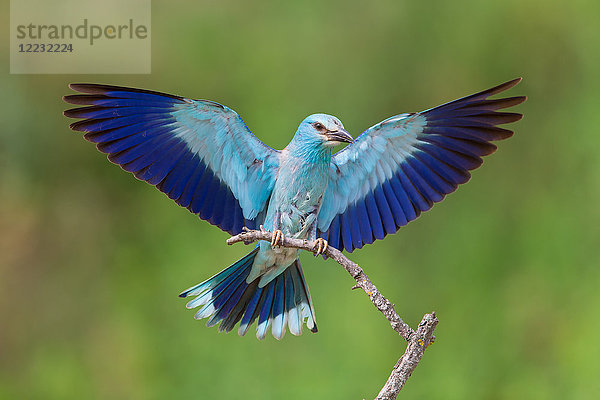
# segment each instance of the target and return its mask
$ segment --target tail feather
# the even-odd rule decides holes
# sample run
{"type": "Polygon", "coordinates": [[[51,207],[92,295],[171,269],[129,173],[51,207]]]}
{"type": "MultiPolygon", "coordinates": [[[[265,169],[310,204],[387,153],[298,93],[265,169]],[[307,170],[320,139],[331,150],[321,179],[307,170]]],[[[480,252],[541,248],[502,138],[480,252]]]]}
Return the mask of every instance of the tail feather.
{"type": "Polygon", "coordinates": [[[301,302],[302,318],[307,318],[307,327],[315,334],[318,330],[316,324],[314,308],[312,302],[308,289],[306,285],[304,276],[298,259],[295,263],[297,268],[293,271],[296,273],[292,275],[294,281],[295,291],[300,294],[301,302]]]}
{"type": "Polygon", "coordinates": [[[260,276],[249,284],[245,281],[251,270],[256,255],[259,247],[226,269],[204,282],[192,287],[180,294],[180,297],[198,296],[187,303],[186,308],[202,307],[195,315],[196,319],[209,318],[206,326],[213,326],[220,323],[219,331],[230,332],[239,321],[238,335],[244,336],[252,324],[257,321],[257,338],[264,339],[270,327],[274,337],[280,339],[285,335],[286,324],[293,335],[301,335],[304,319],[311,332],[317,332],[312,301],[306,285],[299,261],[297,260],[282,273],[262,288],[259,287],[260,276]]]}
{"type": "MultiPolygon", "coordinates": [[[[225,294],[217,297],[214,303],[215,310],[216,310],[206,324],[209,328],[216,325],[228,316],[230,309],[232,307],[236,304],[244,289],[242,280],[238,278],[238,282],[232,283],[225,294]],[[231,306],[229,306],[232,302],[234,304],[231,306]]],[[[244,281],[245,279],[245,274],[241,274],[244,281]]]]}
{"type": "Polygon", "coordinates": [[[251,299],[257,289],[258,281],[254,281],[249,285],[246,288],[242,296],[238,302],[233,309],[221,324],[219,328],[220,331],[230,332],[238,321],[240,321],[245,311],[245,307],[250,307],[251,303],[251,299]]]}
{"type": "MultiPolygon", "coordinates": [[[[300,313],[296,304],[295,296],[291,295],[286,297],[286,305],[288,325],[291,333],[297,336],[301,334],[302,322],[300,313]]],[[[285,285],[288,290],[294,291],[293,280],[291,274],[285,274],[285,285]]]]}
{"type": "Polygon", "coordinates": [[[213,288],[222,282],[227,278],[235,271],[241,272],[238,267],[240,263],[244,263],[249,259],[253,260],[256,253],[259,249],[254,249],[254,250],[238,261],[229,267],[223,270],[209,279],[186,290],[178,296],[183,298],[191,296],[196,296],[200,294],[209,288],[213,288]]]}
{"type": "Polygon", "coordinates": [[[285,333],[285,327],[287,320],[287,313],[284,308],[285,286],[285,278],[284,278],[277,281],[275,291],[275,295],[272,307],[272,313],[275,317],[273,318],[272,325],[272,332],[275,337],[282,337],[285,333]]]}
{"type": "Polygon", "coordinates": [[[247,332],[250,326],[254,322],[257,317],[264,298],[263,294],[264,288],[258,287],[258,281],[256,280],[251,283],[256,282],[257,287],[254,293],[252,298],[249,303],[241,320],[238,332],[239,336],[244,336],[247,332]]]}
{"type": "Polygon", "coordinates": [[[274,289],[276,285],[279,280],[275,280],[270,284],[266,284],[264,292],[264,299],[260,308],[260,311],[257,323],[257,338],[261,340],[265,338],[267,331],[271,324],[272,318],[272,308],[274,293],[274,289]]]}
{"type": "Polygon", "coordinates": [[[244,274],[244,269],[240,268],[239,269],[233,270],[228,278],[211,287],[207,287],[205,292],[201,293],[197,298],[189,302],[186,306],[189,310],[201,305],[205,306],[196,314],[196,319],[201,319],[213,313],[202,316],[206,311],[212,307],[217,308],[223,300],[228,299],[231,293],[232,287],[235,283],[239,284],[240,277],[246,278],[247,274],[244,274]]]}

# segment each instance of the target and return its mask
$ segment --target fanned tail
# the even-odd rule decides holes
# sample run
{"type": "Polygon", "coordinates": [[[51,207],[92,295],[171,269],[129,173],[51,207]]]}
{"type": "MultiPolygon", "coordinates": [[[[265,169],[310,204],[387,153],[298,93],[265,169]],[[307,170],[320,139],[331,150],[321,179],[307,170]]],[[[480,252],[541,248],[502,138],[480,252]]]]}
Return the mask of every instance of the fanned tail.
{"type": "Polygon", "coordinates": [[[274,338],[280,339],[284,336],[287,325],[292,334],[300,336],[305,319],[308,328],[313,332],[317,332],[312,302],[298,259],[291,265],[263,288],[258,287],[259,277],[249,284],[246,281],[258,250],[258,246],[253,251],[213,277],[181,293],[180,297],[198,296],[187,303],[186,307],[190,309],[203,306],[195,315],[196,319],[209,318],[207,326],[214,326],[220,323],[219,331],[230,332],[239,321],[238,334],[244,337],[252,324],[257,321],[257,338],[263,340],[271,326],[274,338]]]}

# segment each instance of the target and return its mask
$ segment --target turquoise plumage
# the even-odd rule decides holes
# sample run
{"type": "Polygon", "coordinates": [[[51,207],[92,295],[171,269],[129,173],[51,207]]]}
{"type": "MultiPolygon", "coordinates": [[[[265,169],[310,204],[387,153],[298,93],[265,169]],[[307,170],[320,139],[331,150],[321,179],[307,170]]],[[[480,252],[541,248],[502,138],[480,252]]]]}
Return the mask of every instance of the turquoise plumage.
{"type": "Polygon", "coordinates": [[[191,99],[145,90],[94,84],[71,84],[71,88],[83,94],[64,96],[66,102],[83,106],[65,111],[65,116],[83,119],[70,125],[73,130],[80,131],[114,162],[140,179],[154,185],[177,203],[230,234],[240,233],[243,227],[254,229],[261,225],[274,232],[274,243],[261,242],[247,255],[211,278],[183,292],[180,297],[192,297],[186,307],[199,309],[194,318],[208,318],[208,327],[219,324],[219,331],[230,331],[239,323],[238,334],[243,335],[257,322],[257,337],[263,339],[270,328],[274,337],[280,339],[288,328],[293,335],[300,335],[304,324],[313,332],[317,331],[313,305],[298,258],[299,250],[277,247],[282,236],[319,241],[317,255],[328,245],[350,252],[396,231],[418,216],[470,178],[469,171],[481,165],[481,157],[492,153],[497,148],[490,142],[510,137],[513,132],[496,126],[520,120],[521,114],[497,111],[525,101],[523,96],[491,100],[487,98],[518,84],[519,78],[499,86],[422,112],[397,115],[374,125],[354,140],[337,118],[324,114],[313,114],[302,121],[289,145],[280,152],[268,147],[252,134],[236,112],[213,101],[191,99]],[[334,155],[332,149],[342,142],[352,143],[334,155]]]}

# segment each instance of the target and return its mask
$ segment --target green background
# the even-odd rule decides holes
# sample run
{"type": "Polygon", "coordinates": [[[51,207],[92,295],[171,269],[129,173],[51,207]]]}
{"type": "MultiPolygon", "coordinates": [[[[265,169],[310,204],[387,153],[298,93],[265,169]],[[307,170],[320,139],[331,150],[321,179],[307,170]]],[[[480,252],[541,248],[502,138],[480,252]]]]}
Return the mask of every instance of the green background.
{"type": "MultiPolygon", "coordinates": [[[[61,115],[68,82],[81,81],[126,85],[215,100],[236,109],[259,138],[275,148],[285,147],[299,123],[308,113],[325,112],[338,116],[354,136],[372,124],[397,113],[424,109],[523,75],[524,81],[508,93],[530,98],[517,109],[526,117],[512,126],[517,132],[473,174],[472,181],[395,235],[352,254],[410,325],[416,326],[424,313],[435,310],[440,318],[435,340],[399,398],[421,399],[600,399],[600,290],[600,162],[600,111],[600,3],[594,1],[561,2],[510,0],[505,1],[257,2],[231,1],[153,2],[151,75],[8,75],[8,28],[0,47],[0,399],[239,399],[358,399],[375,397],[406,345],[360,291],[350,291],[353,281],[335,262],[301,256],[316,310],[320,333],[257,341],[253,335],[220,334],[194,319],[176,294],[225,267],[249,250],[242,245],[226,247],[227,235],[180,208],[155,189],[106,162],[105,156],[66,127],[70,121],[61,115]]],[[[6,0],[0,23],[8,27],[8,4],[6,0]]]]}

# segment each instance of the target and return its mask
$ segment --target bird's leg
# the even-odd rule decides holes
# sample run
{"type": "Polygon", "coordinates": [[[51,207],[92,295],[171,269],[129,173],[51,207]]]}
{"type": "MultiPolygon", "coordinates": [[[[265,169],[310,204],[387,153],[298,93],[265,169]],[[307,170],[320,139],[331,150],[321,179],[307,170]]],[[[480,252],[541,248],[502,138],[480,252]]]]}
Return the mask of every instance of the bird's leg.
{"type": "Polygon", "coordinates": [[[272,236],[271,245],[273,249],[277,246],[280,241],[282,245],[285,237],[282,231],[278,229],[279,225],[280,213],[276,212],[274,219],[273,228],[273,232],[272,236]]]}
{"type": "Polygon", "coordinates": [[[324,253],[328,246],[328,242],[325,239],[321,238],[317,238],[317,221],[315,220],[311,228],[310,235],[310,239],[315,241],[314,243],[313,250],[315,257],[319,255],[324,253]]]}

